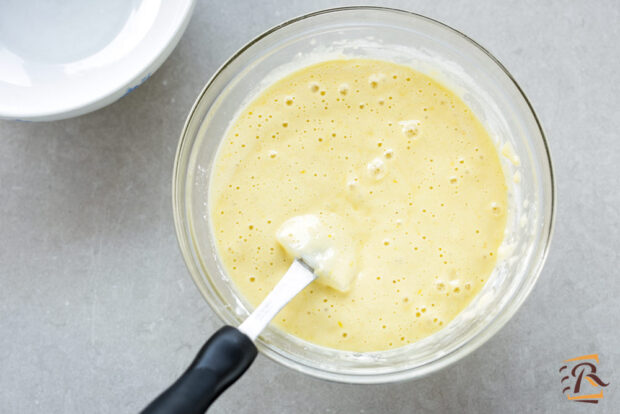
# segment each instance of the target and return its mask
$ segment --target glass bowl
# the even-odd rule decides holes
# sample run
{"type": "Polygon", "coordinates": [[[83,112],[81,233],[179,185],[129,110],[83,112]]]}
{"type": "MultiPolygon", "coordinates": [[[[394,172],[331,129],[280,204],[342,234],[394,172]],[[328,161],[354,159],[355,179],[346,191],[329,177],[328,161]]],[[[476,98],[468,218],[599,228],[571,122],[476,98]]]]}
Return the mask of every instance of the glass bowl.
{"type": "Polygon", "coordinates": [[[180,139],[173,174],[173,205],[176,230],[183,256],[196,285],[215,312],[228,324],[238,326],[252,309],[229,280],[218,258],[208,213],[210,175],[217,149],[237,113],[264,87],[279,77],[309,63],[334,57],[364,57],[384,59],[408,65],[437,79],[461,96],[487,128],[498,147],[509,186],[509,203],[506,235],[499,252],[498,264],[482,290],[463,312],[440,331],[411,345],[387,351],[360,353],[325,348],[302,340],[274,327],[268,327],[257,341],[258,348],[268,357],[295,370],[320,378],[351,383],[381,383],[415,378],[428,374],[464,357],[485,342],[512,317],[532,289],[540,273],[548,251],[554,219],[555,193],[550,155],[542,129],[528,100],[506,69],[488,52],[466,36],[434,20],[408,12],[376,7],[354,7],[321,11],[290,20],[257,37],[232,56],[216,73],[201,92],[188,117],[180,139]]]}

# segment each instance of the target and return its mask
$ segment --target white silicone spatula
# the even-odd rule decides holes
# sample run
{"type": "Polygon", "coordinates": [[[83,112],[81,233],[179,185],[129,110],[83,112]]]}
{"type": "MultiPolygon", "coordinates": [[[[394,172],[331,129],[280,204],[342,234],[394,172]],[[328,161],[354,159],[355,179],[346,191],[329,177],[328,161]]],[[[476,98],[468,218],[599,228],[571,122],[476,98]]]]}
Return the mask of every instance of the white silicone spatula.
{"type": "Polygon", "coordinates": [[[320,276],[320,283],[338,290],[346,291],[350,288],[356,276],[356,264],[352,240],[339,231],[339,217],[324,213],[319,216],[313,215],[296,216],[283,223],[276,235],[277,240],[289,254],[296,258],[286,273],[252,314],[237,328],[226,326],[217,331],[205,344],[184,374],[145,409],[142,413],[153,414],[175,413],[184,414],[195,414],[205,412],[214,400],[246,371],[257,355],[257,350],[253,342],[283,307],[308,285],[320,276]]]}
{"type": "Polygon", "coordinates": [[[251,339],[255,340],[258,336],[283,307],[308,285],[317,278],[312,268],[300,259],[295,259],[285,274],[263,301],[252,313],[237,329],[242,332],[251,339]]]}

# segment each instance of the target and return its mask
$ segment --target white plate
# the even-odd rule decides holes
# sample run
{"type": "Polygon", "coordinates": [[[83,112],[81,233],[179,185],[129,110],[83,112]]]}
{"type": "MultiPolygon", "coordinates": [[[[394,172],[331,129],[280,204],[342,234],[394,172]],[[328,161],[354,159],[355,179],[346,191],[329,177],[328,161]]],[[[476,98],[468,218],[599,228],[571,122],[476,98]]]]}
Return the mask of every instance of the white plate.
{"type": "Polygon", "coordinates": [[[163,63],[177,43],[189,21],[195,0],[0,0],[0,118],[24,120],[56,120],[80,115],[103,107],[130,92],[143,82],[163,63]]]}

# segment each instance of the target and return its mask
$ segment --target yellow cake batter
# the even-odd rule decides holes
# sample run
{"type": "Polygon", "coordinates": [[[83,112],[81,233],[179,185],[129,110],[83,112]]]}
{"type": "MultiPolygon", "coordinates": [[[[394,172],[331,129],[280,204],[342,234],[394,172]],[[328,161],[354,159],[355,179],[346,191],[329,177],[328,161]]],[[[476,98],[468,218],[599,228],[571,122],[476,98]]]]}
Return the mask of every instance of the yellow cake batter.
{"type": "Polygon", "coordinates": [[[493,270],[506,223],[507,189],[497,150],[483,126],[460,98],[435,80],[408,67],[380,60],[350,59],[328,61],[306,67],[272,84],[244,109],[232,125],[220,147],[212,174],[209,210],[218,251],[226,271],[244,297],[253,305],[258,305],[286,271],[293,259],[281,246],[275,236],[284,222],[298,216],[316,218],[326,223],[337,238],[347,240],[347,250],[355,275],[349,286],[314,282],[303,291],[273,320],[281,329],[311,342],[328,347],[357,351],[379,351],[406,345],[434,333],[453,319],[477,294],[493,270]]]}

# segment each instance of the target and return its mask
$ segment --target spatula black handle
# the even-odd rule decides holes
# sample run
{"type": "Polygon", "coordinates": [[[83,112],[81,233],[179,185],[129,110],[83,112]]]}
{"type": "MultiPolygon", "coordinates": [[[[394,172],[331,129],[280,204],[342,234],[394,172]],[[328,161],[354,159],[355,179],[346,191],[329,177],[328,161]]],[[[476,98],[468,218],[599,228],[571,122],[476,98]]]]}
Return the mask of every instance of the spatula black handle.
{"type": "Polygon", "coordinates": [[[254,360],[257,354],[257,348],[247,336],[232,326],[224,326],[215,333],[203,346],[192,363],[179,379],[160,395],[143,410],[141,414],[203,414],[220,394],[232,384],[247,370],[254,360]]]}

